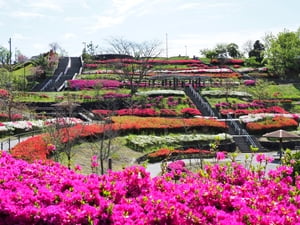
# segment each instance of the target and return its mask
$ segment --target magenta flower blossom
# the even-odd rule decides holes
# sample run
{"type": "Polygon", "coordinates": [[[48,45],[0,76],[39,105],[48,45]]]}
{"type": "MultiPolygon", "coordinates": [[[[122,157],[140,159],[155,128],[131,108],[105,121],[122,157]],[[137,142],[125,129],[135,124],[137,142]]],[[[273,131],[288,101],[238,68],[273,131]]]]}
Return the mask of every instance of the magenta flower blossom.
{"type": "Polygon", "coordinates": [[[256,161],[260,163],[262,163],[266,158],[265,154],[260,153],[256,155],[256,161]]]}
{"type": "Polygon", "coordinates": [[[93,155],[91,158],[91,167],[92,169],[98,167],[99,165],[97,161],[97,155],[93,155]]]}
{"type": "Polygon", "coordinates": [[[55,151],[56,150],[56,146],[53,144],[48,144],[47,146],[47,150],[51,152],[55,151]]]}
{"type": "Polygon", "coordinates": [[[197,224],[300,224],[299,210],[300,196],[298,189],[300,188],[300,177],[295,177],[295,183],[291,176],[293,167],[281,166],[271,171],[264,177],[260,173],[248,170],[239,163],[232,163],[228,165],[208,165],[201,171],[197,173],[182,173],[182,169],[187,170],[182,161],[172,163],[170,172],[152,179],[144,167],[129,167],[121,171],[113,172],[100,176],[93,174],[87,176],[75,172],[57,163],[51,162],[42,162],[28,163],[22,160],[17,160],[5,152],[0,152],[0,204],[1,224],[58,224],[62,225],[79,224],[178,224],[186,225],[197,224]],[[179,182],[173,180],[179,176],[179,182]]]}
{"type": "Polygon", "coordinates": [[[221,160],[225,159],[226,155],[226,153],[222,152],[217,152],[216,155],[217,160],[221,160]]]}
{"type": "Polygon", "coordinates": [[[78,163],[76,166],[75,164],[74,170],[77,171],[81,171],[82,169],[82,168],[78,163]]]}

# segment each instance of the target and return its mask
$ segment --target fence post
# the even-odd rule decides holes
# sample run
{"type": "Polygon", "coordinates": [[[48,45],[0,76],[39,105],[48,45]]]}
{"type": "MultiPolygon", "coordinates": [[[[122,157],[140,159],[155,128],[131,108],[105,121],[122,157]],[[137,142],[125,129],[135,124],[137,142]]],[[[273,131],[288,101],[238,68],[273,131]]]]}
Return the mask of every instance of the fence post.
{"type": "Polygon", "coordinates": [[[110,157],[108,160],[108,169],[111,170],[112,170],[112,159],[110,157]]]}
{"type": "Polygon", "coordinates": [[[10,138],[8,138],[8,149],[10,152],[10,138]]]}

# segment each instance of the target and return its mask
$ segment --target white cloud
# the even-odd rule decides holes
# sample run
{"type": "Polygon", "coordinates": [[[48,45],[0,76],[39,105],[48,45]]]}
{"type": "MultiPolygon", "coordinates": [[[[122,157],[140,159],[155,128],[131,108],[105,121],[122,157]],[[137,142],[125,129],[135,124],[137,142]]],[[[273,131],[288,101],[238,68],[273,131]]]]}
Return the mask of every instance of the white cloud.
{"type": "Polygon", "coordinates": [[[91,8],[89,4],[88,4],[86,0],[81,0],[79,4],[84,8],[86,9],[90,9],[91,8]]]}
{"type": "Polygon", "coordinates": [[[228,2],[196,2],[192,3],[185,3],[179,6],[178,9],[182,10],[199,9],[207,9],[218,8],[231,7],[236,6],[238,5],[228,2]]]}
{"type": "Polygon", "coordinates": [[[30,8],[34,8],[38,10],[44,9],[56,11],[61,12],[63,11],[63,9],[60,5],[62,4],[58,4],[63,2],[59,2],[44,0],[41,0],[37,1],[32,1],[32,2],[28,4],[30,8]]]}
{"type": "Polygon", "coordinates": [[[49,50],[49,45],[40,43],[34,43],[36,44],[32,44],[34,45],[32,46],[35,51],[36,49],[36,52],[41,52],[39,53],[45,52],[49,50]]]}
{"type": "Polygon", "coordinates": [[[114,25],[120,24],[126,19],[122,16],[117,17],[115,16],[97,16],[94,23],[88,27],[87,28],[88,31],[93,32],[97,31],[97,30],[110,27],[114,25]]]}
{"type": "Polygon", "coordinates": [[[139,9],[139,6],[142,6],[142,3],[146,2],[146,0],[112,0],[112,7],[110,8],[106,11],[104,11],[103,15],[98,16],[98,15],[93,17],[95,17],[93,25],[87,26],[87,30],[91,32],[94,32],[100,29],[107,28],[111,27],[115,25],[122,24],[126,19],[127,18],[133,14],[138,13],[139,9]]]}
{"type": "Polygon", "coordinates": [[[5,0],[0,0],[0,8],[4,8],[6,4],[5,5],[5,0]]]}
{"type": "Polygon", "coordinates": [[[25,40],[30,38],[27,37],[22,34],[19,33],[15,33],[12,35],[12,39],[19,40],[25,40]]]}
{"type": "Polygon", "coordinates": [[[134,8],[144,2],[146,1],[144,0],[113,0],[113,6],[115,11],[119,13],[123,14],[134,8]]]}
{"type": "Polygon", "coordinates": [[[12,17],[25,18],[32,18],[42,17],[46,16],[40,13],[32,12],[19,11],[15,11],[17,12],[13,12],[11,15],[12,17]]]}
{"type": "Polygon", "coordinates": [[[51,10],[59,12],[62,12],[63,10],[58,4],[46,1],[36,1],[29,4],[30,8],[34,8],[38,10],[44,9],[51,10]]]}
{"type": "Polygon", "coordinates": [[[68,39],[66,40],[71,39],[75,37],[76,37],[76,35],[72,33],[66,33],[63,35],[64,39],[68,39]]]}

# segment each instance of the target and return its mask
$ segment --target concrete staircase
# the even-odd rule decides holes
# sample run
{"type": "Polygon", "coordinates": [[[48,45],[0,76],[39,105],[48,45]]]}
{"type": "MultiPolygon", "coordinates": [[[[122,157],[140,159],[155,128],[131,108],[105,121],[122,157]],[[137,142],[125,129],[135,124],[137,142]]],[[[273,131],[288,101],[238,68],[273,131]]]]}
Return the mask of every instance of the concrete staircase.
{"type": "Polygon", "coordinates": [[[229,128],[229,134],[231,134],[238,148],[241,152],[251,152],[251,150],[250,145],[259,149],[259,151],[264,151],[264,149],[257,139],[253,136],[249,135],[247,131],[242,127],[241,123],[237,120],[228,115],[226,119],[221,118],[221,116],[216,110],[212,109],[212,108],[208,102],[197,92],[195,90],[191,85],[185,87],[185,92],[187,96],[191,99],[203,116],[215,117],[220,120],[225,120],[229,128]]]}
{"type": "Polygon", "coordinates": [[[66,81],[69,80],[74,79],[77,75],[81,73],[82,67],[82,61],[81,57],[62,57],[59,61],[59,62],[58,66],[53,75],[41,83],[35,86],[31,91],[38,92],[44,91],[45,92],[55,91],[59,91],[63,90],[66,86],[66,81]]]}

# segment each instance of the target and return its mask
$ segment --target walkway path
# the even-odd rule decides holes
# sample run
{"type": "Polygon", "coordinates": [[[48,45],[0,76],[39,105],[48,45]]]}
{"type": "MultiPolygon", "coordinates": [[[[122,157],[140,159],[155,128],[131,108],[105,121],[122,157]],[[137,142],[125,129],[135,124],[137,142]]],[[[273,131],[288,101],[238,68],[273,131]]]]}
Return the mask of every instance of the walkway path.
{"type": "MultiPolygon", "coordinates": [[[[161,163],[156,163],[150,164],[150,162],[147,166],[146,170],[149,172],[150,172],[151,177],[154,177],[160,174],[161,172],[161,163]]],[[[262,153],[264,154],[271,157],[275,158],[275,160],[267,165],[266,170],[267,171],[275,169],[280,165],[280,163],[277,157],[277,152],[270,152],[266,153],[262,153]]],[[[241,164],[245,164],[245,161],[246,153],[238,153],[238,155],[236,158],[236,162],[243,163],[241,164]]],[[[186,163],[187,166],[191,164],[193,165],[198,164],[199,164],[199,159],[184,159],[186,160],[182,160],[186,163]]],[[[255,157],[254,157],[252,165],[257,166],[260,164],[257,161],[256,163],[255,157]]],[[[205,162],[210,162],[214,161],[214,159],[204,159],[205,162]]],[[[230,162],[231,160],[227,158],[221,161],[222,162],[230,162]]],[[[254,154],[258,154],[260,153],[256,153],[254,154]]],[[[250,155],[250,154],[251,153],[247,154],[250,155]]]]}
{"type": "MultiPolygon", "coordinates": [[[[1,150],[8,151],[10,147],[11,148],[21,142],[33,136],[27,136],[25,137],[18,138],[14,137],[8,138],[4,141],[0,141],[1,150]]],[[[151,173],[150,174],[152,178],[153,177],[160,175],[161,171],[161,163],[149,163],[147,166],[146,170],[151,173]]],[[[268,171],[274,169],[280,165],[280,161],[279,163],[277,156],[278,158],[277,152],[269,152],[265,153],[262,154],[264,154],[272,157],[276,159],[271,163],[268,163],[266,170],[268,171]]],[[[236,158],[236,162],[239,162],[243,164],[245,163],[245,158],[247,154],[248,153],[238,153],[237,157],[236,158]]],[[[184,159],[186,160],[182,160],[187,164],[185,165],[191,165],[189,164],[195,165],[199,164],[199,159],[184,159]]],[[[260,164],[256,162],[255,157],[254,157],[252,165],[258,165],[260,164]]],[[[204,159],[205,162],[212,162],[215,160],[213,159],[204,159]]],[[[222,162],[230,162],[230,158],[225,158],[227,159],[222,160],[222,162]]],[[[258,154],[260,153],[256,153],[254,154],[258,154]]]]}

